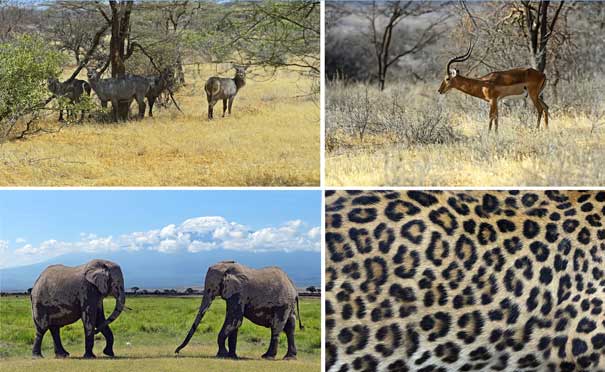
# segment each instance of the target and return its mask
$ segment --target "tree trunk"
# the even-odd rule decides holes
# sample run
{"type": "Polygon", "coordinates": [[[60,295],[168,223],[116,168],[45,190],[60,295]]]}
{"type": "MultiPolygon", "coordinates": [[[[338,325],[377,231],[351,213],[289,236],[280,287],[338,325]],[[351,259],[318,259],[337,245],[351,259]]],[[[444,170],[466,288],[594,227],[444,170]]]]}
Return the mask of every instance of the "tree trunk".
{"type": "MultiPolygon", "coordinates": [[[[133,4],[133,0],[120,1],[110,0],[110,5],[112,13],[111,38],[110,41],[110,56],[112,77],[122,77],[126,72],[125,62],[126,50],[126,42],[129,36],[130,22],[130,16],[133,4]]],[[[131,101],[120,101],[118,107],[112,109],[116,110],[117,116],[120,120],[127,120],[131,101]]]]}

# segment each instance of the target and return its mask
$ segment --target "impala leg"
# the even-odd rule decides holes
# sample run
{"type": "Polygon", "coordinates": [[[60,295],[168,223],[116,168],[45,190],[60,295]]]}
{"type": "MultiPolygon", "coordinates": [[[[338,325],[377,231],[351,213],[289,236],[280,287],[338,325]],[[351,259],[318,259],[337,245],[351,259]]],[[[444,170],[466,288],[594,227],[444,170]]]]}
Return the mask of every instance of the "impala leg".
{"type": "Polygon", "coordinates": [[[490,101],[490,118],[489,131],[491,131],[492,126],[492,122],[494,122],[495,126],[495,131],[497,134],[498,128],[498,118],[497,101],[498,100],[494,99],[490,101]]]}
{"type": "Polygon", "coordinates": [[[548,121],[549,117],[548,112],[549,108],[545,103],[542,98],[543,97],[538,96],[539,101],[542,106],[544,112],[545,122],[545,128],[548,129],[548,121]]]}
{"type": "Polygon", "coordinates": [[[538,112],[538,124],[536,125],[536,129],[540,129],[540,121],[542,118],[542,113],[544,110],[541,103],[540,104],[540,99],[538,96],[538,92],[532,92],[531,96],[531,100],[534,104],[535,107],[538,112]]]}

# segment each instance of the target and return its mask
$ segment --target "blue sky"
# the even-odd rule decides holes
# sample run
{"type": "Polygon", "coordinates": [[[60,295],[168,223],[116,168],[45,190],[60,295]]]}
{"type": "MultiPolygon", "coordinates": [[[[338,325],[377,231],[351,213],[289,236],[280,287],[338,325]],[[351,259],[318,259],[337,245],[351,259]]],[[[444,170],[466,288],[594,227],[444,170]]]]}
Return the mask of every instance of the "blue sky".
{"type": "Polygon", "coordinates": [[[129,250],[136,251],[155,250],[169,254],[182,254],[212,249],[224,249],[253,251],[290,250],[319,250],[319,232],[322,194],[318,191],[190,190],[141,190],[125,191],[85,190],[39,190],[14,191],[2,190],[0,194],[0,267],[11,267],[40,262],[69,252],[103,250],[129,250]]]}

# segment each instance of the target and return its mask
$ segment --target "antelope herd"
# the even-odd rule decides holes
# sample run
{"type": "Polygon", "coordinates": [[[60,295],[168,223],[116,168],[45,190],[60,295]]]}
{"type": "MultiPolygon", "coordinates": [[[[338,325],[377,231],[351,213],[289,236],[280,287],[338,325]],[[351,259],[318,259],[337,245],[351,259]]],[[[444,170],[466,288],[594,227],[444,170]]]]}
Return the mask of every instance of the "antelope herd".
{"type": "MultiPolygon", "coordinates": [[[[132,74],[126,74],[113,78],[101,78],[101,73],[93,68],[87,68],[88,82],[77,79],[72,79],[62,82],[53,77],[48,79],[48,89],[56,97],[66,97],[70,103],[78,103],[84,93],[90,95],[92,89],[101,102],[101,107],[106,108],[109,101],[112,105],[113,120],[118,122],[117,108],[120,102],[125,102],[129,104],[136,99],[138,106],[138,118],[143,119],[146,109],[145,98],[149,106],[149,116],[153,118],[153,105],[165,91],[169,91],[174,82],[174,71],[170,68],[165,68],[159,75],[146,77],[132,74]]],[[[223,100],[223,118],[227,110],[230,115],[235,96],[245,84],[245,73],[248,66],[233,66],[236,72],[233,78],[212,77],[207,80],[205,87],[208,103],[208,118],[213,120],[213,107],[219,100],[223,100]]],[[[59,121],[63,121],[63,110],[60,109],[59,121]]],[[[80,119],[84,118],[84,110],[80,119]]]]}

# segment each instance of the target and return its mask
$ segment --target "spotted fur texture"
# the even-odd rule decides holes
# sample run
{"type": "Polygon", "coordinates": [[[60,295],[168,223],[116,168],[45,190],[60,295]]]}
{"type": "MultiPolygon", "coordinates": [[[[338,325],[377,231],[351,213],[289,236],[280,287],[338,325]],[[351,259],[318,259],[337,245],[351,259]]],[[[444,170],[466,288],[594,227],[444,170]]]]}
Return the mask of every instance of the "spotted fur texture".
{"type": "Polygon", "coordinates": [[[429,372],[469,371],[605,371],[605,191],[584,192],[574,191],[431,192],[413,191],[327,191],[326,199],[326,371],[406,371],[429,372]]]}

